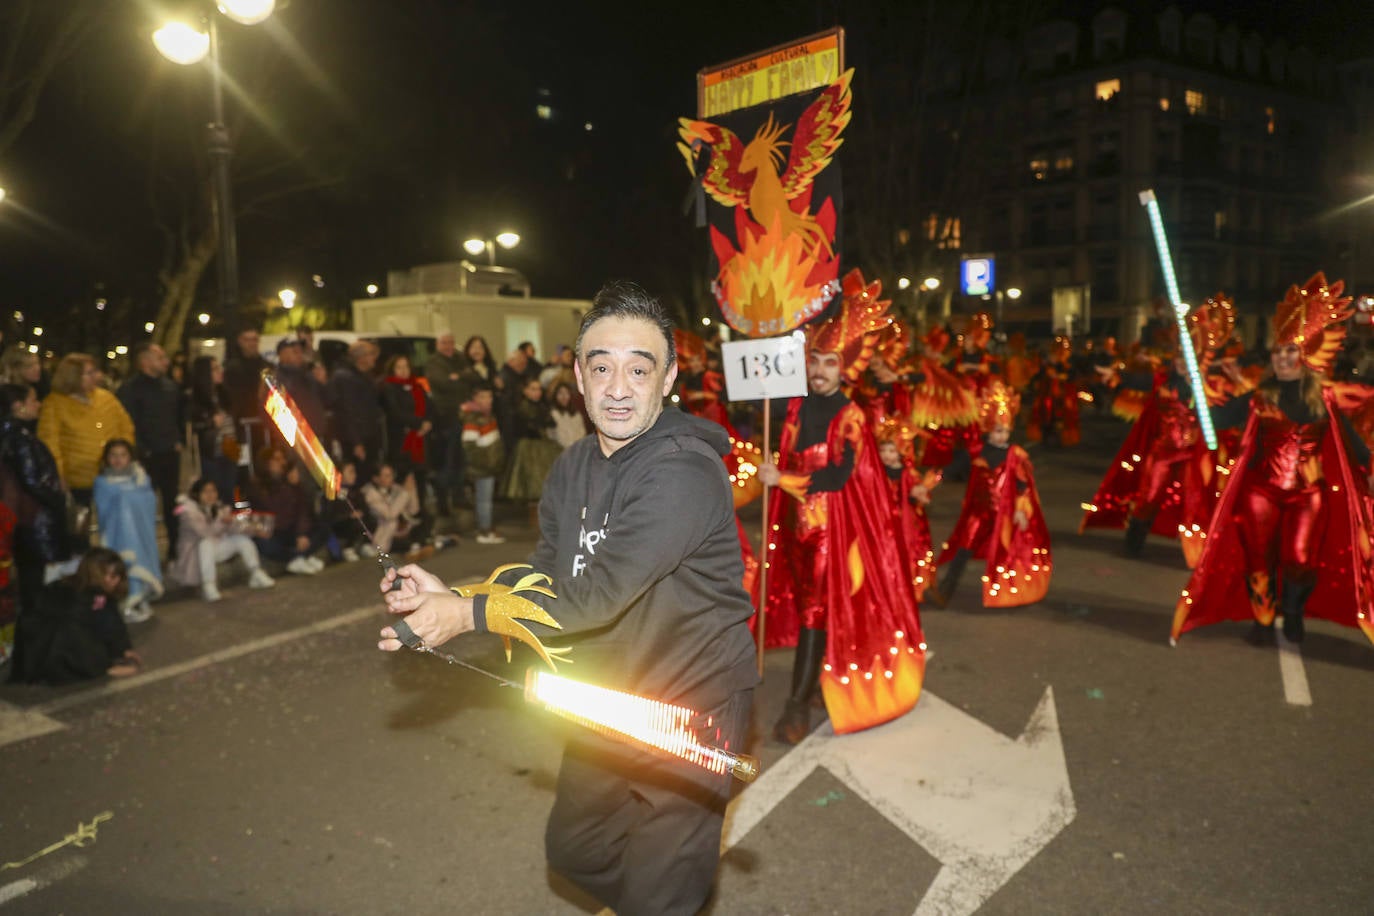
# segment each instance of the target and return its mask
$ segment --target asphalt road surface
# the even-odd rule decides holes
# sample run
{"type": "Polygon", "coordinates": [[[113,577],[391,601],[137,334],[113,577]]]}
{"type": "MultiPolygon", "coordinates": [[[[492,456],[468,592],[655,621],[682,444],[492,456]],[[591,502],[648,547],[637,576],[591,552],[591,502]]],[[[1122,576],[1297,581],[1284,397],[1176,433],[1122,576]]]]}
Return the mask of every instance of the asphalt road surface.
{"type": "MultiPolygon", "coordinates": [[[[770,652],[751,745],[765,772],[735,800],[712,914],[1370,913],[1374,881],[1364,862],[1374,822],[1374,735],[1366,705],[1374,696],[1374,648],[1358,632],[1315,621],[1301,650],[1250,647],[1239,623],[1196,630],[1171,649],[1167,639],[1173,603],[1187,576],[1177,544],[1154,539],[1138,560],[1122,556],[1120,533],[1076,534],[1079,514],[1126,428],[1104,419],[1088,423],[1083,448],[1031,450],[1053,537],[1055,572],[1048,598],[1034,607],[991,611],[978,608],[974,568],[948,610],[924,609],[923,623],[932,652],[921,703],[901,721],[838,739],[823,725],[795,750],[767,739],[787,689],[791,651],[770,652]]],[[[551,801],[563,725],[526,708],[518,693],[428,656],[374,650],[385,617],[376,598],[376,565],[363,562],[307,578],[285,577],[267,593],[232,586],[217,606],[187,599],[159,604],[155,619],[132,630],[149,668],[137,678],[65,688],[0,687],[0,915],[106,913],[235,914],[578,914],[599,910],[544,867],[541,830],[551,801]]],[[[496,565],[525,557],[533,542],[515,528],[509,544],[445,550],[429,564],[454,582],[480,579],[496,565]]],[[[533,657],[525,652],[508,669],[495,637],[456,642],[457,653],[518,678],[533,657]]],[[[936,537],[949,532],[962,493],[948,483],[934,495],[936,537]]]]}

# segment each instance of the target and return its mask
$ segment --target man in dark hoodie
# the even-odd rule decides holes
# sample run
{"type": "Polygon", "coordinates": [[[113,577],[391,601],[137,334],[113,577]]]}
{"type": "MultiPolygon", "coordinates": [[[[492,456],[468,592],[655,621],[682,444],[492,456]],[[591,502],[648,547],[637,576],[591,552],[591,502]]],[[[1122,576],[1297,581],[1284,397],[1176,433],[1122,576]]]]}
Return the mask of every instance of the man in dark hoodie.
{"type": "MultiPolygon", "coordinates": [[[[572,634],[580,679],[694,709],[715,719],[711,743],[733,749],[743,748],[757,673],[748,620],[753,610],[741,584],[743,569],[728,479],[721,458],[730,448],[723,427],[663,406],[677,375],[672,325],[659,303],[633,283],[617,282],[602,288],[582,323],[576,348],[575,374],[597,433],[566,449],[552,468],[540,504],[541,538],[530,563],[552,577],[554,599],[537,598],[564,629],[527,625],[541,638],[572,634]]],[[[633,749],[588,732],[576,734],[567,745],[545,838],[549,865],[619,913],[695,913],[711,895],[730,780],[678,760],[633,749]]],[[[461,598],[417,565],[399,569],[402,588],[388,593],[396,574],[388,573],[381,584],[389,606],[430,647],[465,632],[486,630],[486,597],[461,598]]],[[[401,648],[395,628],[381,630],[383,651],[401,648]]]]}

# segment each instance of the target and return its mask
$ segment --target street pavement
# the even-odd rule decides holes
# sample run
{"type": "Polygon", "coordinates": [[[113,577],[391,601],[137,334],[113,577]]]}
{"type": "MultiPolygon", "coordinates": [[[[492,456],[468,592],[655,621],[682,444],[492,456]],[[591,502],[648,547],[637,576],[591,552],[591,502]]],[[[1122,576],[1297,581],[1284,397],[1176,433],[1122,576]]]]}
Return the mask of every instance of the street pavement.
{"type": "MultiPolygon", "coordinates": [[[[931,656],[922,699],[911,715],[865,734],[834,738],[825,724],[795,750],[767,739],[786,692],[791,651],[769,652],[749,751],[760,757],[764,774],[734,802],[712,914],[1369,913],[1374,880],[1362,867],[1374,817],[1368,774],[1374,743],[1365,703],[1374,698],[1374,648],[1357,632],[1314,621],[1300,650],[1249,647],[1241,623],[1205,628],[1168,645],[1173,601],[1188,577],[1176,544],[1153,538],[1141,558],[1124,558],[1119,532],[1076,534],[1079,518],[1126,427],[1094,418],[1078,450],[1031,449],[1053,540],[1055,572],[1047,600],[1027,609],[981,610],[974,567],[948,610],[922,609],[931,656]]],[[[0,915],[115,913],[228,914],[579,914],[599,909],[546,869],[541,844],[565,726],[525,707],[519,693],[429,656],[374,650],[385,616],[376,597],[376,564],[334,566],[315,578],[284,577],[266,593],[232,586],[221,604],[169,600],[132,633],[148,669],[136,678],[62,688],[0,687],[0,915]]],[[[453,581],[474,581],[531,550],[532,534],[511,526],[505,546],[464,545],[438,554],[427,565],[453,581]]],[[[521,647],[509,669],[496,638],[456,641],[457,655],[518,678],[533,657],[521,647]]],[[[963,488],[947,482],[935,493],[931,523],[938,539],[952,527],[963,488]]]]}

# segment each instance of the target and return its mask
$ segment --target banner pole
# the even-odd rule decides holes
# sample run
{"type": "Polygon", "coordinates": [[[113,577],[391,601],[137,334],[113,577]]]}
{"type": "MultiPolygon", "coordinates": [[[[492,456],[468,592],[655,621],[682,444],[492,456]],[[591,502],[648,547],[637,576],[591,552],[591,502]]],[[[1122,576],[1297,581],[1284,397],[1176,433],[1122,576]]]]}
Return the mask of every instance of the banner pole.
{"type": "MultiPolygon", "coordinates": [[[[767,596],[767,578],[770,559],[769,514],[769,492],[772,487],[764,486],[761,500],[762,510],[762,558],[759,569],[759,602],[757,610],[757,659],[759,678],[763,679],[767,596]]],[[[762,453],[765,461],[771,461],[771,398],[764,397],[762,453]]]]}

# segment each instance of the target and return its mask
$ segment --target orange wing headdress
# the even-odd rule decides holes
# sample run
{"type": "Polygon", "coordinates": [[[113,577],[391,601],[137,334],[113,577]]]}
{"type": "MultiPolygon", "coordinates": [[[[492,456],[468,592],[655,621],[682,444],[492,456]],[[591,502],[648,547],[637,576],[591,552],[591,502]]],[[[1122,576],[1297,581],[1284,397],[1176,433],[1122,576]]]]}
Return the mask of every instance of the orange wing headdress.
{"type": "Polygon", "coordinates": [[[970,319],[966,333],[976,346],[980,348],[986,348],[991,339],[994,324],[992,316],[983,310],[974,314],[970,319]]]}
{"type": "Polygon", "coordinates": [[[1339,280],[1328,284],[1323,272],[1317,272],[1303,287],[1291,286],[1273,318],[1274,348],[1295,344],[1300,348],[1302,364],[1318,374],[1325,374],[1329,369],[1347,333],[1346,320],[1353,314],[1352,297],[1343,297],[1344,283],[1339,280]]]}
{"type": "Polygon", "coordinates": [[[887,313],[891,300],[880,300],[881,283],[876,281],[866,284],[860,270],[854,269],[844,276],[842,287],[843,295],[838,311],[828,318],[808,329],[808,349],[824,353],[838,353],[841,357],[843,381],[848,385],[853,386],[863,373],[877,349],[880,335],[893,320],[887,313]]]}
{"type": "Polygon", "coordinates": [[[999,426],[1014,428],[1020,408],[1020,395],[1018,391],[1007,386],[1000,378],[994,377],[986,387],[979,408],[979,426],[986,433],[999,426]]]}

